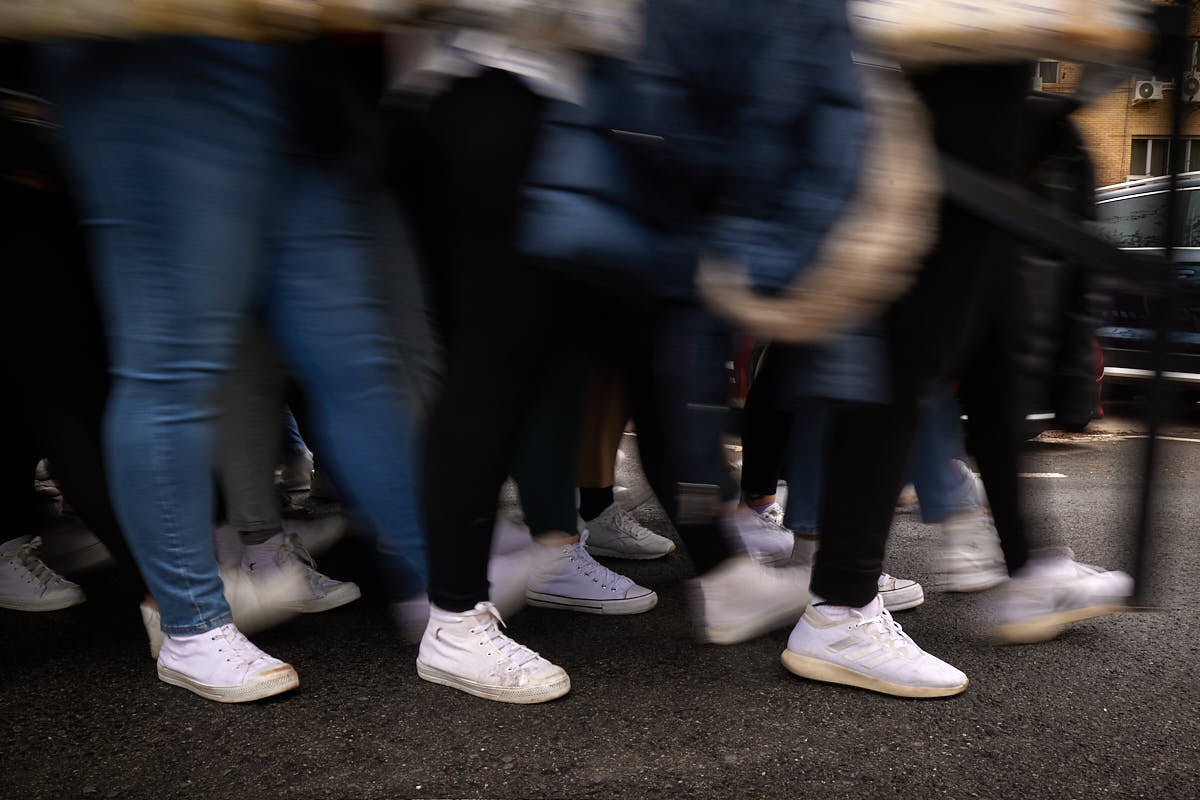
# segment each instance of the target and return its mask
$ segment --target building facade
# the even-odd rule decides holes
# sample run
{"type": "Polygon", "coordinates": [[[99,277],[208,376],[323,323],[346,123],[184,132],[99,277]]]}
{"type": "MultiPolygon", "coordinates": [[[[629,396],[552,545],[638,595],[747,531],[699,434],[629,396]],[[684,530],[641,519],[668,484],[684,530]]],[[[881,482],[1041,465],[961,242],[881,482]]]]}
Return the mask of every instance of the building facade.
{"type": "MultiPolygon", "coordinates": [[[[1095,162],[1097,186],[1104,186],[1142,177],[1165,174],[1169,170],[1168,141],[1171,131],[1171,104],[1177,92],[1189,90],[1191,86],[1180,86],[1159,76],[1131,74],[1077,113],[1076,118],[1095,162]]],[[[1081,66],[1071,62],[1043,61],[1038,65],[1035,86],[1040,83],[1042,90],[1054,93],[1072,93],[1077,88],[1083,71],[1081,66]]],[[[1183,130],[1185,155],[1185,171],[1200,171],[1200,91],[1196,91],[1185,105],[1183,130]]],[[[1200,42],[1200,4],[1193,3],[1189,34],[1192,44],[1192,69],[1198,77],[1200,73],[1196,44],[1200,42]]]]}

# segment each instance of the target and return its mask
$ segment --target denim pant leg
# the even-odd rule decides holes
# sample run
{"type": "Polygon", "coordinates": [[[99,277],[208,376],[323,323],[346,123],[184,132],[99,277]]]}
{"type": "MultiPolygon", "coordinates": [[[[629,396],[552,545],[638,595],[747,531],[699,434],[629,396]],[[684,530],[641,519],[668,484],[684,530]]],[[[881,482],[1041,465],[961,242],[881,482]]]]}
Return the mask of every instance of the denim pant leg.
{"type": "Polygon", "coordinates": [[[301,383],[312,409],[317,450],[345,482],[344,490],[372,522],[395,584],[392,588],[398,598],[425,590],[428,582],[426,547],[418,512],[413,427],[403,401],[395,344],[389,331],[385,304],[380,300],[369,275],[370,239],[367,232],[367,209],[356,198],[332,161],[301,153],[289,158],[275,189],[268,313],[274,337],[301,383]]]}
{"type": "Polygon", "coordinates": [[[814,402],[803,406],[796,414],[791,436],[791,452],[786,473],[788,489],[785,513],[785,525],[799,535],[814,536],[819,532],[821,498],[829,412],[825,404],[814,402]]]}
{"type": "Polygon", "coordinates": [[[981,508],[974,478],[965,478],[953,464],[953,460],[965,458],[963,443],[964,434],[958,402],[953,396],[948,385],[939,383],[932,393],[924,409],[917,438],[911,475],[918,497],[923,521],[927,523],[941,522],[951,515],[981,508]]]}
{"type": "Polygon", "coordinates": [[[171,37],[127,43],[72,43],[49,47],[44,54],[48,94],[59,104],[65,148],[77,177],[107,320],[114,384],[107,411],[105,440],[115,508],[146,582],[161,611],[163,631],[172,634],[200,633],[230,621],[212,545],[212,481],[215,396],[231,355],[249,293],[258,249],[258,217],[268,185],[269,164],[280,130],[277,114],[278,51],[268,46],[171,37]]]}
{"type": "Polygon", "coordinates": [[[274,473],[281,436],[280,413],[286,384],[286,369],[276,347],[261,322],[253,319],[244,326],[232,369],[223,386],[222,399],[222,415],[217,426],[217,450],[218,470],[224,495],[228,521],[240,533],[263,533],[282,529],[281,513],[274,485],[274,473]]]}
{"type": "Polygon", "coordinates": [[[290,406],[284,406],[281,419],[283,427],[283,434],[286,442],[289,449],[295,450],[301,452],[309,452],[310,450],[299,429],[299,426],[290,406]]]}

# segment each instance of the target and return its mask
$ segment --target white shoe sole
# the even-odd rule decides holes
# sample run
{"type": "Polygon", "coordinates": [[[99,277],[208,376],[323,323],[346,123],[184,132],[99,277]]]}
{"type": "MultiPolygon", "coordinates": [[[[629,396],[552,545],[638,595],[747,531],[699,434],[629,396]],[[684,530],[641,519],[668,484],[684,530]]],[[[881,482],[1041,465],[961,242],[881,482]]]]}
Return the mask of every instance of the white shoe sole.
{"type": "Polygon", "coordinates": [[[631,560],[651,560],[664,557],[675,552],[676,548],[672,541],[669,548],[660,552],[650,551],[630,551],[594,545],[589,542],[586,546],[587,551],[593,556],[631,560]]]}
{"type": "Polygon", "coordinates": [[[505,687],[479,683],[425,664],[419,658],[416,663],[419,677],[430,682],[451,687],[475,696],[494,701],[518,704],[533,704],[551,701],[567,694],[571,687],[569,676],[564,673],[562,677],[549,683],[520,687],[505,687]]]}
{"type": "Polygon", "coordinates": [[[218,702],[229,703],[249,702],[280,694],[299,687],[299,676],[291,665],[284,664],[247,676],[247,682],[238,686],[214,686],[199,682],[182,673],[159,664],[157,670],[159,679],[166,683],[184,688],[204,698],[218,702]]]}
{"type": "Polygon", "coordinates": [[[361,591],[357,584],[350,582],[346,582],[341,584],[336,588],[319,598],[313,598],[288,606],[298,612],[307,614],[323,612],[346,605],[361,598],[361,591]]]}
{"type": "Polygon", "coordinates": [[[1009,644],[1025,644],[1045,642],[1057,637],[1070,625],[1085,620],[1122,612],[1128,608],[1125,604],[1115,603],[1097,605],[1039,616],[1020,621],[1000,624],[992,627],[989,632],[999,642],[1009,644]]]}
{"type": "Polygon", "coordinates": [[[34,598],[8,597],[0,598],[0,608],[28,612],[45,612],[61,610],[81,604],[86,601],[86,596],[82,593],[50,598],[34,598]]]}
{"type": "Polygon", "coordinates": [[[959,686],[943,687],[914,686],[896,683],[877,678],[828,661],[804,655],[785,649],[781,656],[781,660],[786,669],[793,674],[813,680],[861,688],[893,696],[911,698],[932,698],[953,696],[964,692],[970,683],[967,679],[959,686]]]}
{"type": "Polygon", "coordinates": [[[657,606],[658,595],[652,591],[646,595],[630,598],[611,600],[599,600],[571,597],[527,591],[526,600],[530,606],[603,615],[629,615],[647,612],[657,606]]]}
{"type": "Polygon", "coordinates": [[[908,588],[886,591],[879,593],[885,608],[890,612],[895,612],[907,610],[917,607],[923,604],[925,600],[923,588],[918,584],[908,588]]]}

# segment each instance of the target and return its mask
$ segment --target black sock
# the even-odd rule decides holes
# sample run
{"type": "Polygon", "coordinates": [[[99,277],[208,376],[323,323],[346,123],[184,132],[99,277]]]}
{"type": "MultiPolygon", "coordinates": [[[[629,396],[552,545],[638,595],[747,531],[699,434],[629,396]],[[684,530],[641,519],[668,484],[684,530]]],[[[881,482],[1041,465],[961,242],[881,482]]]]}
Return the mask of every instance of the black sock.
{"type": "Polygon", "coordinates": [[[282,528],[253,531],[240,531],[239,535],[243,545],[258,545],[266,543],[268,540],[277,534],[282,532],[282,528]]]}
{"type": "Polygon", "coordinates": [[[613,485],[601,488],[579,488],[580,498],[579,513],[584,521],[591,521],[598,516],[614,502],[613,485]]]}

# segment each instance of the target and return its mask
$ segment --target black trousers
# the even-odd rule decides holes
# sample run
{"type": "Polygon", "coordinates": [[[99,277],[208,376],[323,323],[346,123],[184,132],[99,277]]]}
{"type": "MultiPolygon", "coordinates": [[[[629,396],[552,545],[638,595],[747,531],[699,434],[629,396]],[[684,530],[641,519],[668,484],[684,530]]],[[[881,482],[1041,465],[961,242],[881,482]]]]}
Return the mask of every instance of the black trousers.
{"type": "MultiPolygon", "coordinates": [[[[934,382],[946,378],[968,344],[992,333],[996,312],[1014,292],[1020,247],[1008,234],[953,204],[942,203],[940,240],[927,258],[914,288],[887,313],[894,396],[891,404],[840,407],[832,413],[820,543],[814,566],[812,591],[833,604],[861,607],[874,598],[897,496],[907,473],[923,400],[934,382]]],[[[1021,179],[1022,106],[1027,87],[1027,70],[1022,67],[947,68],[917,77],[913,82],[931,112],[938,149],[1008,181],[1021,179]]],[[[1010,420],[1020,410],[1009,407],[999,375],[977,376],[973,389],[984,403],[996,405],[992,420],[1006,420],[1004,429],[984,430],[981,442],[993,441],[995,448],[979,455],[992,502],[1002,507],[996,523],[1011,534],[1005,547],[1011,566],[1022,559],[1018,542],[1024,535],[1015,510],[1016,482],[1015,448],[1004,444],[1014,436],[1010,420]],[[1003,506],[1012,501],[1014,517],[1007,517],[1003,506]]]]}
{"type": "MultiPolygon", "coordinates": [[[[426,430],[422,482],[431,567],[431,602],[450,611],[463,611],[488,597],[487,566],[497,495],[512,462],[528,411],[550,365],[568,342],[581,342],[625,363],[629,374],[642,463],[654,489],[673,519],[698,569],[704,572],[730,555],[711,514],[679,506],[676,489],[681,483],[712,487],[728,482],[720,436],[725,420],[729,337],[709,315],[692,305],[662,306],[651,312],[626,310],[612,296],[522,263],[513,253],[514,229],[519,217],[520,182],[534,148],[543,102],[516,79],[501,72],[460,81],[434,103],[427,118],[431,130],[419,148],[437,216],[427,217],[426,241],[432,238],[436,279],[449,303],[445,381],[426,430]]],[[[700,493],[713,501],[719,489],[700,493]]]]}

